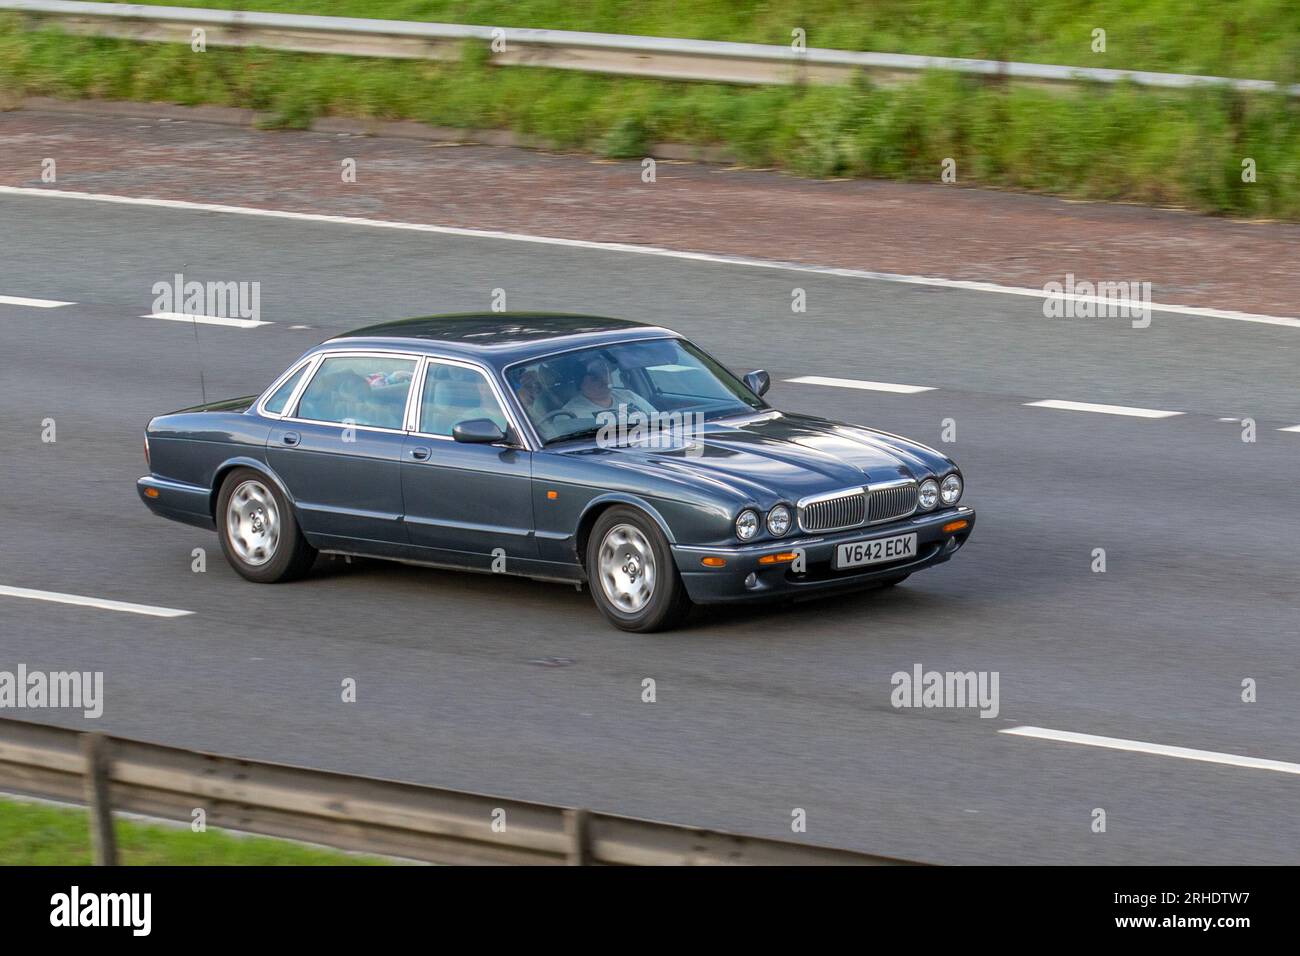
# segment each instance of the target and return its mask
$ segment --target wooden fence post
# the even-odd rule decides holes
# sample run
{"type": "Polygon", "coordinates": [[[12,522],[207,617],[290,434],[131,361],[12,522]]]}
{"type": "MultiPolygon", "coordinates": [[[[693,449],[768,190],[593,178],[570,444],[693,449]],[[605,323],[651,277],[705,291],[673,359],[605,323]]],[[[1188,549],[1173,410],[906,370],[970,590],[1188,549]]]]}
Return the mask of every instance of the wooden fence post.
{"type": "Polygon", "coordinates": [[[85,795],[88,808],[94,864],[98,866],[117,866],[117,853],[111,803],[110,786],[111,762],[108,739],[101,733],[91,732],[81,735],[82,752],[86,760],[85,779],[85,795]]]}
{"type": "Polygon", "coordinates": [[[566,857],[566,865],[590,865],[592,861],[589,840],[589,811],[582,809],[565,809],[563,813],[565,832],[569,839],[569,845],[566,857]]]}

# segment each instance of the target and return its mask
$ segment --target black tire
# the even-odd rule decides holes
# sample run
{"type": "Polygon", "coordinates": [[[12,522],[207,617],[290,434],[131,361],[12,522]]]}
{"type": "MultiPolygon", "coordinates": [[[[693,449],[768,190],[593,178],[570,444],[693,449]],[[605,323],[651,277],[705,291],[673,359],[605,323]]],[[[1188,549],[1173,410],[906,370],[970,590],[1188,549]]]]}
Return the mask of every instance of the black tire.
{"type": "Polygon", "coordinates": [[[243,578],[260,583],[272,583],[292,580],[305,574],[311,567],[318,553],[302,535],[291,507],[276,483],[254,469],[236,468],[226,478],[219,492],[215,517],[222,550],[228,562],[243,578]],[[273,505],[277,531],[273,545],[255,549],[256,541],[266,541],[266,532],[254,530],[247,536],[240,533],[241,529],[232,525],[235,520],[249,521],[249,529],[266,528],[265,516],[272,510],[264,506],[268,500],[273,505]],[[236,506],[239,511],[257,510],[260,503],[261,521],[257,521],[257,515],[236,519],[231,516],[231,501],[237,494],[245,504],[236,506]]]}
{"type": "Polygon", "coordinates": [[[637,508],[617,505],[601,514],[592,529],[586,548],[586,565],[590,590],[595,604],[610,622],[622,630],[641,633],[670,629],[680,623],[689,611],[691,603],[674,561],[667,541],[655,521],[637,508]],[[621,608],[610,592],[619,594],[619,582],[629,582],[635,587],[638,573],[643,584],[646,576],[639,557],[642,547],[648,547],[653,557],[653,577],[643,607],[621,608]],[[627,538],[625,557],[627,561],[612,574],[610,584],[602,579],[601,555],[607,544],[612,547],[622,536],[627,538]],[[635,529],[639,536],[630,533],[625,529],[635,529]]]}

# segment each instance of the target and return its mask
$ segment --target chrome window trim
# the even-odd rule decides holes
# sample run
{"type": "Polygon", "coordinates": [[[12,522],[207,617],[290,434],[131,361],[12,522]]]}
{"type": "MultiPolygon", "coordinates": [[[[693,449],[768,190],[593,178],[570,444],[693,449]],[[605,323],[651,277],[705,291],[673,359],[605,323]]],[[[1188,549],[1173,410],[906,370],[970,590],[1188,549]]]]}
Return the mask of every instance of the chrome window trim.
{"type": "Polygon", "coordinates": [[[419,396],[422,395],[428,365],[427,356],[422,356],[412,378],[412,386],[411,399],[408,403],[403,420],[403,428],[407,434],[415,434],[420,404],[419,396]]]}
{"type": "Polygon", "coordinates": [[[293,364],[275,380],[262,394],[254,404],[254,410],[263,417],[280,420],[284,418],[288,410],[296,408],[296,402],[301,392],[314,373],[314,367],[319,361],[320,353],[315,353],[293,364]],[[265,410],[265,404],[283,384],[304,367],[308,368],[306,373],[290,395],[284,407],[287,411],[276,414],[265,410]]]}
{"type": "Polygon", "coordinates": [[[403,429],[393,429],[380,426],[373,426],[358,424],[349,424],[342,422],[335,422],[294,418],[296,419],[284,419],[280,421],[297,424],[307,424],[336,427],[342,429],[351,428],[355,430],[397,435],[407,435],[407,431],[403,429]]]}
{"type": "MultiPolygon", "coordinates": [[[[429,433],[420,430],[423,392],[430,367],[435,363],[467,368],[477,372],[486,379],[500,408],[505,416],[520,445],[526,450],[534,450],[529,444],[526,432],[521,428],[513,406],[507,402],[503,388],[489,367],[471,360],[441,356],[425,355],[419,371],[419,397],[412,404],[407,421],[408,431],[412,436],[443,441],[455,441],[454,436],[429,433]]],[[[513,447],[507,443],[493,443],[493,447],[513,447]]]]}
{"type": "Polygon", "coordinates": [[[405,424],[409,421],[416,377],[421,367],[423,355],[403,350],[361,349],[339,349],[319,352],[314,356],[316,362],[309,374],[299,385],[287,406],[296,414],[280,416],[280,421],[304,424],[324,425],[398,435],[407,434],[405,424]],[[298,405],[307,388],[322,368],[325,360],[338,357],[380,357],[409,359],[415,363],[411,383],[412,387],[408,391],[402,417],[403,427],[395,429],[361,424],[301,418],[297,416],[298,405]]]}

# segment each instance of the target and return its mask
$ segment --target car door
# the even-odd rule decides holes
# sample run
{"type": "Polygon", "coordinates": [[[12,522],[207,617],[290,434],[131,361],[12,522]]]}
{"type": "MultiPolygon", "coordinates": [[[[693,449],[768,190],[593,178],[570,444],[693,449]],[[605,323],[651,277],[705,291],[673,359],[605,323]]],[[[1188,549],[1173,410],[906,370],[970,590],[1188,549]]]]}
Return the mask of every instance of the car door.
{"type": "Polygon", "coordinates": [[[408,536],[412,544],[423,550],[425,560],[483,567],[494,554],[505,557],[509,571],[508,559],[536,559],[531,488],[532,453],[522,446],[517,425],[505,409],[504,396],[485,370],[469,363],[446,359],[428,359],[415,412],[418,417],[415,431],[406,437],[400,468],[408,536]],[[454,441],[451,431],[457,422],[488,417],[508,432],[505,443],[475,444],[454,441]]]}
{"type": "Polygon", "coordinates": [[[419,360],[417,356],[404,353],[343,351],[324,355],[290,413],[276,423],[268,437],[267,456],[271,468],[281,477],[295,501],[302,530],[321,547],[357,548],[384,553],[406,543],[400,470],[409,395],[419,360]]]}

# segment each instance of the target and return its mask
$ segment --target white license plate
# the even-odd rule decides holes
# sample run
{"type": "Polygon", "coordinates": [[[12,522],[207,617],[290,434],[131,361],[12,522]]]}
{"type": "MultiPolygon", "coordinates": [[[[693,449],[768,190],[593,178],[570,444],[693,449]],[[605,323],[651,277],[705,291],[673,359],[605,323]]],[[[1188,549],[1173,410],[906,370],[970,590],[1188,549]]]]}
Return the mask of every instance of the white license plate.
{"type": "Polygon", "coordinates": [[[845,543],[837,545],[834,566],[836,570],[860,566],[915,558],[917,554],[917,535],[913,533],[894,537],[845,543]]]}

